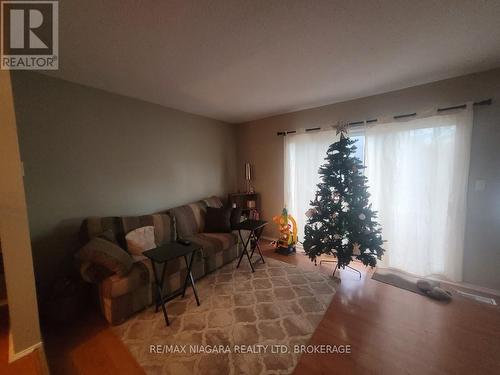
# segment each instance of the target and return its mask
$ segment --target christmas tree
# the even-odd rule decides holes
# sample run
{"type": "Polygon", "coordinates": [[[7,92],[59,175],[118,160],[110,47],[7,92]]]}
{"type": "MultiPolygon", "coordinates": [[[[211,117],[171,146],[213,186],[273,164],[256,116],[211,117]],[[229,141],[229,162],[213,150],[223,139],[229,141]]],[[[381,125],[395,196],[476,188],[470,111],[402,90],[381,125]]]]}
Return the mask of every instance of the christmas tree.
{"type": "Polygon", "coordinates": [[[355,141],[345,136],[346,125],[339,125],[337,132],[341,134],[339,141],[331,145],[327,152],[326,163],[319,168],[320,179],[315,197],[311,204],[312,208],[307,212],[308,221],[305,227],[303,245],[306,253],[312,260],[316,261],[316,257],[325,254],[336,256],[339,268],[345,268],[355,258],[361,261],[364,265],[375,266],[377,261],[384,253],[381,229],[376,220],[376,212],[370,208],[367,179],[362,172],[365,167],[360,160],[352,155],[356,151],[355,141]]]}

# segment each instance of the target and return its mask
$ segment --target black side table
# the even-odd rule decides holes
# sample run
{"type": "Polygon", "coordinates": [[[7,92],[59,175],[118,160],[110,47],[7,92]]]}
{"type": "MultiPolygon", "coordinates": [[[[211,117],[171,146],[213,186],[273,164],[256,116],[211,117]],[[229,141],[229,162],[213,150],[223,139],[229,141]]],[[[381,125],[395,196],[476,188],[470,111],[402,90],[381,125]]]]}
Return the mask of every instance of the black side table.
{"type": "Polygon", "coordinates": [[[242,254],[241,253],[237,266],[238,269],[244,254],[246,254],[253,273],[255,270],[251,259],[253,256],[255,249],[257,249],[260,256],[260,260],[265,264],[265,261],[259,246],[258,241],[263,231],[263,227],[267,225],[267,221],[261,220],[253,220],[249,219],[242,222],[237,225],[236,228],[238,231],[240,239],[244,246],[242,254]],[[244,230],[251,231],[247,241],[244,241],[241,231],[244,230]],[[251,254],[249,254],[248,249],[249,243],[251,250],[251,254]]]}
{"type": "Polygon", "coordinates": [[[195,296],[198,307],[200,304],[191,270],[195,254],[195,252],[201,248],[200,246],[195,244],[185,245],[174,242],[172,242],[150,250],[144,251],[143,255],[151,259],[153,272],[158,294],[156,302],[156,312],[158,311],[158,307],[161,306],[167,327],[169,325],[169,321],[166,309],[165,303],[170,300],[176,297],[179,293],[168,296],[163,296],[163,286],[166,267],[168,262],[180,257],[184,258],[187,268],[187,273],[182,292],[182,297],[184,297],[187,285],[189,280],[195,296]],[[156,269],[155,264],[162,264],[161,278],[159,278],[156,269]],[[190,260],[187,259],[190,254],[190,260]]]}

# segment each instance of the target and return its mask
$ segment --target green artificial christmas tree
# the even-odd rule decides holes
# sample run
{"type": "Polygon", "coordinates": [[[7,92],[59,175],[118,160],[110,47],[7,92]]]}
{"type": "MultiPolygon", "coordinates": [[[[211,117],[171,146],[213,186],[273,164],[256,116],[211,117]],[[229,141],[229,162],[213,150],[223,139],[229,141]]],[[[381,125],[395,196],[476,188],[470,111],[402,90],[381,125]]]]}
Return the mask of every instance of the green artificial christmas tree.
{"type": "Polygon", "coordinates": [[[320,181],[314,200],[310,202],[312,207],[307,213],[308,221],[305,227],[303,246],[307,255],[316,262],[316,258],[323,254],[333,255],[338,263],[336,267],[345,268],[355,258],[359,260],[365,265],[374,267],[383,254],[381,229],[376,220],[376,212],[370,208],[367,179],[362,172],[365,167],[359,159],[353,156],[356,149],[355,141],[345,136],[346,125],[339,125],[337,132],[341,134],[339,141],[331,145],[327,152],[326,163],[319,168],[320,181]]]}

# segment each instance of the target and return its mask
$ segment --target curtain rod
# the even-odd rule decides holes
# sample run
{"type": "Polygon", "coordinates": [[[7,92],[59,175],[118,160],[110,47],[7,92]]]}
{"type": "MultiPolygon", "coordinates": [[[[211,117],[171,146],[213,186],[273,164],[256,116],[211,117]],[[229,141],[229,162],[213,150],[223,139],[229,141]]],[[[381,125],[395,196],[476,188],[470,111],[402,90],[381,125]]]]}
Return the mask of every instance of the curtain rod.
{"type": "MultiPolygon", "coordinates": [[[[449,107],[437,108],[437,112],[443,112],[451,110],[461,109],[465,109],[467,106],[467,104],[463,104],[461,105],[451,106],[449,107]]],[[[475,106],[492,105],[492,99],[490,98],[485,100],[474,102],[473,105],[475,106]]],[[[416,116],[417,114],[415,111],[414,113],[402,114],[393,116],[394,119],[398,119],[416,116]]],[[[288,134],[294,134],[298,132],[295,129],[290,131],[285,131],[277,132],[277,136],[285,136],[288,134]]],[[[351,126],[364,125],[365,121],[356,121],[352,122],[349,122],[348,125],[351,126]]],[[[314,131],[321,130],[321,127],[315,127],[313,128],[306,128],[304,132],[309,132],[314,131]]],[[[370,119],[365,122],[367,123],[374,123],[378,121],[378,119],[370,119]]]]}

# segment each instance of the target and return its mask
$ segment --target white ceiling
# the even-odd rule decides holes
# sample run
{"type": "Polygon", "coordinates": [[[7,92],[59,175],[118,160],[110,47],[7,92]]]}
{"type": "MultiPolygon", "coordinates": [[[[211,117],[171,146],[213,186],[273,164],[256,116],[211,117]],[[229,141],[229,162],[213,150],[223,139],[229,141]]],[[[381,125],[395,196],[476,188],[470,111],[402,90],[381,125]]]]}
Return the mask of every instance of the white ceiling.
{"type": "Polygon", "coordinates": [[[60,1],[60,70],[49,74],[60,78],[193,113],[234,123],[375,94],[500,66],[500,1],[435,0],[353,1],[290,0],[286,1],[258,0],[218,0],[135,1],[131,0],[86,1],[60,1]]]}

